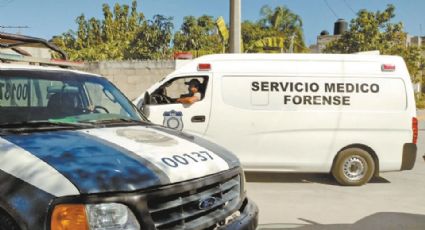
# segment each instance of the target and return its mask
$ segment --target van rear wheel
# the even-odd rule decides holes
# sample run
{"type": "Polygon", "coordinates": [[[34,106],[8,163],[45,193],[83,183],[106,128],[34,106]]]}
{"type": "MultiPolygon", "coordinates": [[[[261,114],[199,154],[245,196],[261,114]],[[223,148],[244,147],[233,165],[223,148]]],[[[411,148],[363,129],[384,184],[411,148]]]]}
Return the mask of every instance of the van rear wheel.
{"type": "Polygon", "coordinates": [[[366,151],[362,149],[358,148],[349,148],[342,151],[338,154],[335,162],[332,169],[332,173],[337,182],[342,185],[347,186],[359,186],[364,184],[370,181],[373,176],[375,169],[375,164],[373,159],[370,154],[366,151]]]}

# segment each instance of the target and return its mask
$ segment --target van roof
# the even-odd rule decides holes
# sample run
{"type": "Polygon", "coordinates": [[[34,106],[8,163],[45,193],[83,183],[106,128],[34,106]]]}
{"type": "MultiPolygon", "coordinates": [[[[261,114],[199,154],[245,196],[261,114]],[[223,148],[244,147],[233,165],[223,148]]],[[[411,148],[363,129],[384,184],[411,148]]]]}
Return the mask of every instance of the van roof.
{"type": "Polygon", "coordinates": [[[390,58],[400,58],[399,56],[387,55],[379,55],[375,53],[362,52],[354,54],[328,54],[306,53],[280,53],[276,54],[254,53],[228,54],[215,54],[202,56],[193,60],[205,61],[210,60],[210,61],[233,60],[321,60],[338,61],[342,60],[349,61],[361,60],[365,61],[369,60],[371,61],[376,60],[380,60],[390,58]]]}
{"type": "MultiPolygon", "coordinates": [[[[263,61],[295,61],[318,62],[360,62],[370,63],[393,64],[398,66],[397,72],[401,70],[406,71],[406,67],[402,58],[398,56],[378,55],[374,53],[340,54],[286,54],[258,54],[245,53],[241,54],[220,54],[206,55],[196,59],[183,66],[175,71],[174,74],[197,71],[198,64],[203,63],[210,63],[214,72],[214,63],[226,63],[232,62],[232,64],[224,68],[224,65],[221,65],[220,71],[224,71],[234,69],[235,62],[240,62],[255,61],[259,62],[263,61]]],[[[243,72],[250,71],[249,68],[237,70],[243,72]]],[[[380,72],[381,65],[377,65],[377,68],[380,72]]]]}

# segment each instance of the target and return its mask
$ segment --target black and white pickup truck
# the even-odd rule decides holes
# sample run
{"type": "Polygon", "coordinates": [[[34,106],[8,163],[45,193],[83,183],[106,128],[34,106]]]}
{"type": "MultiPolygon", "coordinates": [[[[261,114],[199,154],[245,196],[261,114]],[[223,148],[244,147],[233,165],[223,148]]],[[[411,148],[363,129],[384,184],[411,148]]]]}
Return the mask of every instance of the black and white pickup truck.
{"type": "Polygon", "coordinates": [[[151,124],[117,88],[103,77],[82,72],[60,68],[0,63],[0,230],[30,229],[73,230],[120,229],[124,230],[147,229],[256,229],[258,219],[258,207],[246,197],[244,174],[238,159],[230,152],[199,137],[151,124]]]}

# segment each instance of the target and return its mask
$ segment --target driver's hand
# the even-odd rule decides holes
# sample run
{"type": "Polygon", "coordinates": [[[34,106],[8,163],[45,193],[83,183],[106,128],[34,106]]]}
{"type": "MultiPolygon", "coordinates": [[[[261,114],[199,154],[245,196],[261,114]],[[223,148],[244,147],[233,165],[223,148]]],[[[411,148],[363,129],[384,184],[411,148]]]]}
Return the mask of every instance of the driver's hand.
{"type": "Polygon", "coordinates": [[[95,106],[93,105],[88,105],[86,108],[86,110],[92,113],[94,112],[95,108],[95,106]]]}

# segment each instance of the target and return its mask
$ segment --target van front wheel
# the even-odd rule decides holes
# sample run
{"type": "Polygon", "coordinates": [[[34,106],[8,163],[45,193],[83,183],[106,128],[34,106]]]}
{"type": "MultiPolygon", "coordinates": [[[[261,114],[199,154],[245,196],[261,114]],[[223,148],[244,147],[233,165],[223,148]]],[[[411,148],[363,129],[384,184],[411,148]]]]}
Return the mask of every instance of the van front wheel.
{"type": "Polygon", "coordinates": [[[373,159],[369,153],[362,149],[358,148],[349,148],[340,152],[337,157],[332,169],[332,173],[337,182],[342,185],[347,186],[359,186],[364,184],[368,182],[373,176],[375,169],[375,164],[373,159]]]}

